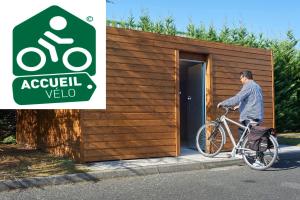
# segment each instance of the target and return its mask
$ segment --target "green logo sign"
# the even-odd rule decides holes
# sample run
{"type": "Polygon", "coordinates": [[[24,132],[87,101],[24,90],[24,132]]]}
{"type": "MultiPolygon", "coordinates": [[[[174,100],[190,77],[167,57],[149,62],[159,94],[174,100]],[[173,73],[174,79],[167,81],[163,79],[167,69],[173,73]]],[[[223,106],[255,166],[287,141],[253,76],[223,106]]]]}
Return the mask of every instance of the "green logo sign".
{"type": "Polygon", "coordinates": [[[13,81],[13,91],[15,102],[22,105],[67,102],[88,101],[91,97],[96,88],[96,86],[89,76],[94,76],[96,72],[96,32],[93,26],[57,6],[52,6],[15,27],[13,31],[13,72],[15,76],[19,76],[13,81]]]}
{"type": "Polygon", "coordinates": [[[69,103],[72,99],[78,101],[85,101],[89,100],[94,91],[96,87],[90,78],[87,73],[77,73],[75,74],[47,75],[40,76],[22,77],[15,79],[13,88],[14,92],[14,97],[17,102],[21,102],[24,104],[38,104],[42,102],[49,102],[50,98],[52,103],[66,102],[66,99],[69,103]]]}

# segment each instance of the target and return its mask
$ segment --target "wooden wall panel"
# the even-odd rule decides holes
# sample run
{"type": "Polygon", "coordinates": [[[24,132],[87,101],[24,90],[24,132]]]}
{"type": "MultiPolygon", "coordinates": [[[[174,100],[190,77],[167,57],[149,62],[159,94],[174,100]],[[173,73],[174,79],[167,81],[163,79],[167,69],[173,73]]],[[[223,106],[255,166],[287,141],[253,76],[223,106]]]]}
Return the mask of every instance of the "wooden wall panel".
{"type": "Polygon", "coordinates": [[[158,48],[150,41],[147,46],[137,38],[117,37],[121,43],[115,41],[115,37],[107,36],[107,109],[104,111],[97,111],[85,110],[81,111],[81,115],[83,123],[84,137],[84,157],[86,161],[137,158],[145,156],[150,157],[167,156],[176,154],[176,139],[175,82],[175,50],[168,48],[158,48]],[[140,43],[132,43],[133,40],[140,43]]]}
{"type": "Polygon", "coordinates": [[[67,156],[79,162],[83,161],[82,160],[81,147],[81,135],[80,114],[79,110],[18,110],[17,115],[18,120],[17,127],[17,141],[18,143],[27,145],[33,148],[37,148],[42,150],[53,154],[59,156],[67,156]]]}
{"type": "Polygon", "coordinates": [[[18,144],[26,145],[27,147],[35,149],[38,147],[39,130],[37,110],[17,110],[17,114],[16,133],[16,139],[18,144]]]}
{"type": "MultiPolygon", "coordinates": [[[[262,49],[248,48],[212,42],[201,41],[178,37],[168,36],[142,32],[118,29],[107,27],[107,101],[108,109],[104,112],[95,112],[85,111],[81,113],[83,117],[91,122],[84,122],[87,142],[92,138],[100,142],[91,145],[85,144],[85,148],[93,146],[95,150],[104,148],[103,140],[110,142],[120,141],[114,137],[127,138],[128,146],[115,146],[114,148],[124,148],[134,144],[139,152],[139,145],[146,141],[156,141],[160,134],[162,138],[167,137],[166,144],[176,147],[174,139],[180,125],[176,116],[180,113],[178,108],[176,112],[176,96],[172,95],[176,91],[177,83],[175,63],[176,57],[175,51],[180,52],[187,56],[209,55],[210,67],[210,87],[206,89],[213,98],[210,98],[209,119],[215,118],[217,114],[215,107],[217,103],[236,94],[241,88],[239,73],[244,70],[252,70],[256,81],[261,85],[264,92],[265,104],[265,124],[270,125],[273,118],[273,81],[270,51],[262,49]],[[151,126],[155,126],[162,127],[168,127],[166,131],[149,130],[151,126]],[[151,135],[144,134],[150,131],[151,135]],[[132,143],[128,141],[138,141],[132,143]]],[[[106,155],[102,152],[99,156],[92,154],[90,149],[85,151],[88,160],[99,159],[117,159],[138,157],[142,155],[151,157],[161,155],[162,152],[147,152],[141,153],[129,151],[120,155],[111,153],[116,151],[111,148],[106,155]]],[[[233,112],[232,117],[237,120],[240,114],[233,112]]],[[[169,153],[180,150],[178,145],[176,149],[171,149],[169,153]]],[[[153,142],[148,144],[155,147],[158,143],[153,142]]],[[[177,134],[177,145],[180,141],[177,134]]],[[[116,145],[119,143],[111,143],[116,145]]]]}
{"type": "MultiPolygon", "coordinates": [[[[199,41],[183,38],[112,28],[107,28],[107,110],[97,112],[85,110],[81,112],[83,120],[85,157],[87,161],[97,160],[137,158],[145,156],[152,157],[167,155],[177,155],[179,151],[178,142],[178,131],[180,125],[176,117],[179,113],[179,109],[176,110],[176,90],[178,90],[178,78],[176,78],[176,52],[193,53],[194,57],[200,54],[209,55],[211,66],[209,74],[211,78],[210,93],[213,97],[210,103],[211,107],[209,117],[213,119],[217,114],[214,108],[218,102],[235,94],[240,90],[239,73],[244,70],[249,69],[253,71],[255,78],[262,86],[265,93],[266,121],[272,120],[272,70],[270,64],[270,52],[262,49],[247,48],[211,42],[199,41]],[[159,137],[162,141],[158,142],[159,137]]],[[[234,119],[238,119],[238,114],[232,114],[234,119]]]]}

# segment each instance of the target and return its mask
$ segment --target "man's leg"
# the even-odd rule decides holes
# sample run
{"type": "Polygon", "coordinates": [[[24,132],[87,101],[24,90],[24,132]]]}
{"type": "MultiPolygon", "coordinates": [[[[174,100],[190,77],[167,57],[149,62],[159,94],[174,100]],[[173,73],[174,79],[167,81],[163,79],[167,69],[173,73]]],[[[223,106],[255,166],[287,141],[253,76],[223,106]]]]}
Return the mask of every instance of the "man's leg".
{"type": "MultiPolygon", "coordinates": [[[[240,127],[238,129],[239,137],[240,139],[245,129],[240,127]]],[[[245,120],[240,123],[245,126],[246,126],[249,121],[247,120],[245,120]]]]}

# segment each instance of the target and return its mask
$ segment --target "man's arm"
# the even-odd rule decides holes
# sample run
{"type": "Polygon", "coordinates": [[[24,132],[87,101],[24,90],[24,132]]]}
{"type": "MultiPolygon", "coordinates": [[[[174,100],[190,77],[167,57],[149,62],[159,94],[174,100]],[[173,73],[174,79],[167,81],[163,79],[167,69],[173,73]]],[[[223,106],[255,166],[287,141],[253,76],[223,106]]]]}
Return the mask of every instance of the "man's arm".
{"type": "Polygon", "coordinates": [[[241,101],[242,101],[249,96],[251,89],[252,88],[250,88],[246,86],[246,87],[244,86],[240,92],[239,92],[234,96],[219,103],[218,106],[218,107],[223,106],[234,106],[239,105],[241,101]]]}

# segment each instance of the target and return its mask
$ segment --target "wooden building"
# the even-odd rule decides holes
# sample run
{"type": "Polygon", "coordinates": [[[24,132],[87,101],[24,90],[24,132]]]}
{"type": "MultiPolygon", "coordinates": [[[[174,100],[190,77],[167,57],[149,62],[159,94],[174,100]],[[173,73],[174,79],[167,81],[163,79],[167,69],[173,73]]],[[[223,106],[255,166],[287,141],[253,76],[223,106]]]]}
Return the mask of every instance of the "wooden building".
{"type": "MultiPolygon", "coordinates": [[[[39,148],[57,155],[69,156],[79,162],[156,157],[171,156],[179,156],[182,148],[194,148],[195,132],[205,121],[214,119],[218,114],[216,107],[217,103],[237,93],[240,89],[239,73],[244,70],[252,70],[255,79],[262,87],[264,94],[265,116],[264,125],[274,127],[274,84],[272,60],[272,52],[264,49],[250,48],[213,42],[204,41],[174,36],[169,36],[130,30],[107,27],[107,72],[107,110],[18,110],[17,141],[32,147],[39,148]]],[[[237,120],[240,113],[231,113],[230,116],[237,120]]]]}

